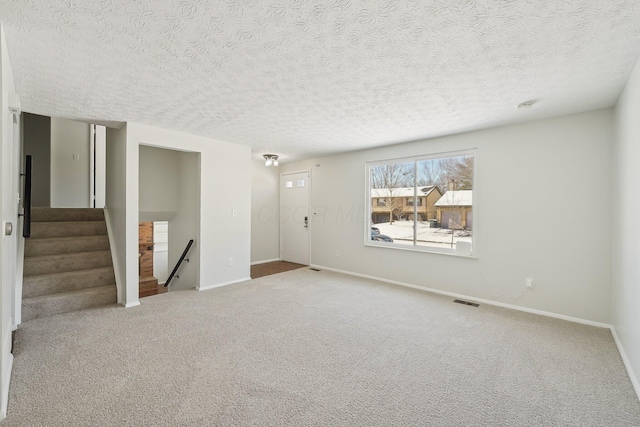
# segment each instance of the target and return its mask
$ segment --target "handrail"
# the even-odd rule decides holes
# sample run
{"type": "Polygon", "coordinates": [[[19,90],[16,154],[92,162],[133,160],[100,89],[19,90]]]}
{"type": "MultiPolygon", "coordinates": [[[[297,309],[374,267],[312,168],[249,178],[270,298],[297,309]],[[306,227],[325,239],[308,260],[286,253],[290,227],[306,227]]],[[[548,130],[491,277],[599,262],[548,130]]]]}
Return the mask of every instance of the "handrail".
{"type": "Polygon", "coordinates": [[[176,273],[182,263],[182,262],[186,261],[189,262],[188,258],[185,261],[185,257],[187,254],[194,241],[192,238],[188,243],[179,260],[164,285],[166,287],[167,287],[174,276],[179,277],[180,276],[176,276],[176,273]]]}
{"type": "Polygon", "coordinates": [[[31,202],[32,188],[32,156],[27,154],[26,158],[25,169],[25,175],[23,209],[23,238],[30,238],[31,222],[31,208],[32,200],[31,202]]]}

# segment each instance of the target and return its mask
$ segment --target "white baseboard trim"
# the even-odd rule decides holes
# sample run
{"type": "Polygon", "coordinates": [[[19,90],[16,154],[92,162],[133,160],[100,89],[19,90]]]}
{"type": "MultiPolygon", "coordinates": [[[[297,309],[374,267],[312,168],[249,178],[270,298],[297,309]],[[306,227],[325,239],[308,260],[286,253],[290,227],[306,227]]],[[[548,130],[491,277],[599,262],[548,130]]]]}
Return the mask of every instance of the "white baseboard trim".
{"type": "Polygon", "coordinates": [[[610,329],[611,325],[603,323],[564,315],[505,303],[454,293],[392,280],[363,274],[316,265],[310,265],[310,267],[360,277],[379,281],[387,283],[420,290],[465,300],[468,300],[484,304],[496,306],[529,313],[545,316],[601,328],[610,329]]]}
{"type": "Polygon", "coordinates": [[[612,325],[610,329],[613,337],[626,369],[633,386],[638,397],[640,400],[640,383],[637,378],[630,362],[627,356],[623,346],[620,340],[614,327],[612,325]]]}
{"type": "Polygon", "coordinates": [[[249,278],[245,278],[231,281],[217,284],[211,285],[200,286],[195,289],[198,291],[204,291],[217,288],[226,286],[251,280],[250,276],[249,278]]]}
{"type": "Polygon", "coordinates": [[[1,386],[2,387],[2,391],[0,407],[0,421],[5,419],[7,415],[8,408],[8,404],[10,381],[11,375],[13,362],[14,358],[13,354],[9,353],[8,355],[7,366],[3,369],[5,373],[5,377],[1,386]]]}
{"type": "Polygon", "coordinates": [[[129,308],[133,307],[138,306],[141,304],[140,301],[134,301],[136,302],[131,302],[124,305],[125,308],[129,308]]]}
{"type": "Polygon", "coordinates": [[[270,259],[257,261],[251,262],[250,265],[256,265],[268,263],[273,262],[281,261],[281,259],[279,258],[273,258],[275,259],[270,259]]]}

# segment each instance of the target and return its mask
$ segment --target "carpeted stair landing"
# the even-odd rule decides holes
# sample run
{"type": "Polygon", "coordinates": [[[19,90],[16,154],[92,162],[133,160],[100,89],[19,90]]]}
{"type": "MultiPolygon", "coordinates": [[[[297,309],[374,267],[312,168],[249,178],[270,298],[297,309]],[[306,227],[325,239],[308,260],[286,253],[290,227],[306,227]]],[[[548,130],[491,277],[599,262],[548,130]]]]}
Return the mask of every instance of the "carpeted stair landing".
{"type": "Polygon", "coordinates": [[[103,209],[55,208],[33,208],[32,213],[31,237],[25,240],[25,248],[22,317],[22,322],[34,319],[114,303],[117,299],[114,272],[103,209]]]}

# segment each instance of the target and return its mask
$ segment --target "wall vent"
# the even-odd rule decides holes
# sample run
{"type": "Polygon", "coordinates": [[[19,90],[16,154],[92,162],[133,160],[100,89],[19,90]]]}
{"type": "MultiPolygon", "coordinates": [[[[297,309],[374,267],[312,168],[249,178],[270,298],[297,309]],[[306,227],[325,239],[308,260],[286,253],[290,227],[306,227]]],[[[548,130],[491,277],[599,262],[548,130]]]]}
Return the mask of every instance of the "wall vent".
{"type": "Polygon", "coordinates": [[[479,307],[479,305],[478,303],[474,303],[462,300],[457,299],[452,302],[461,304],[475,307],[479,307]]]}

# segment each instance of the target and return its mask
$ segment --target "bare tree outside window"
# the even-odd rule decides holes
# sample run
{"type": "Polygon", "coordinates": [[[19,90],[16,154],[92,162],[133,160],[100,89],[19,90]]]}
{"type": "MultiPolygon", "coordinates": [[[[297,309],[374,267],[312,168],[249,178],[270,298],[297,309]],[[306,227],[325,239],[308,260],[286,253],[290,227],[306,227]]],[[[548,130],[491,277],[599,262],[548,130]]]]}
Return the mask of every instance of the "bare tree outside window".
{"type": "Polygon", "coordinates": [[[398,218],[402,212],[403,202],[399,189],[413,184],[414,167],[412,163],[399,163],[395,164],[389,164],[374,166],[371,169],[371,189],[378,189],[378,195],[384,196],[385,205],[389,214],[389,224],[393,224],[394,218],[398,218]]]}

